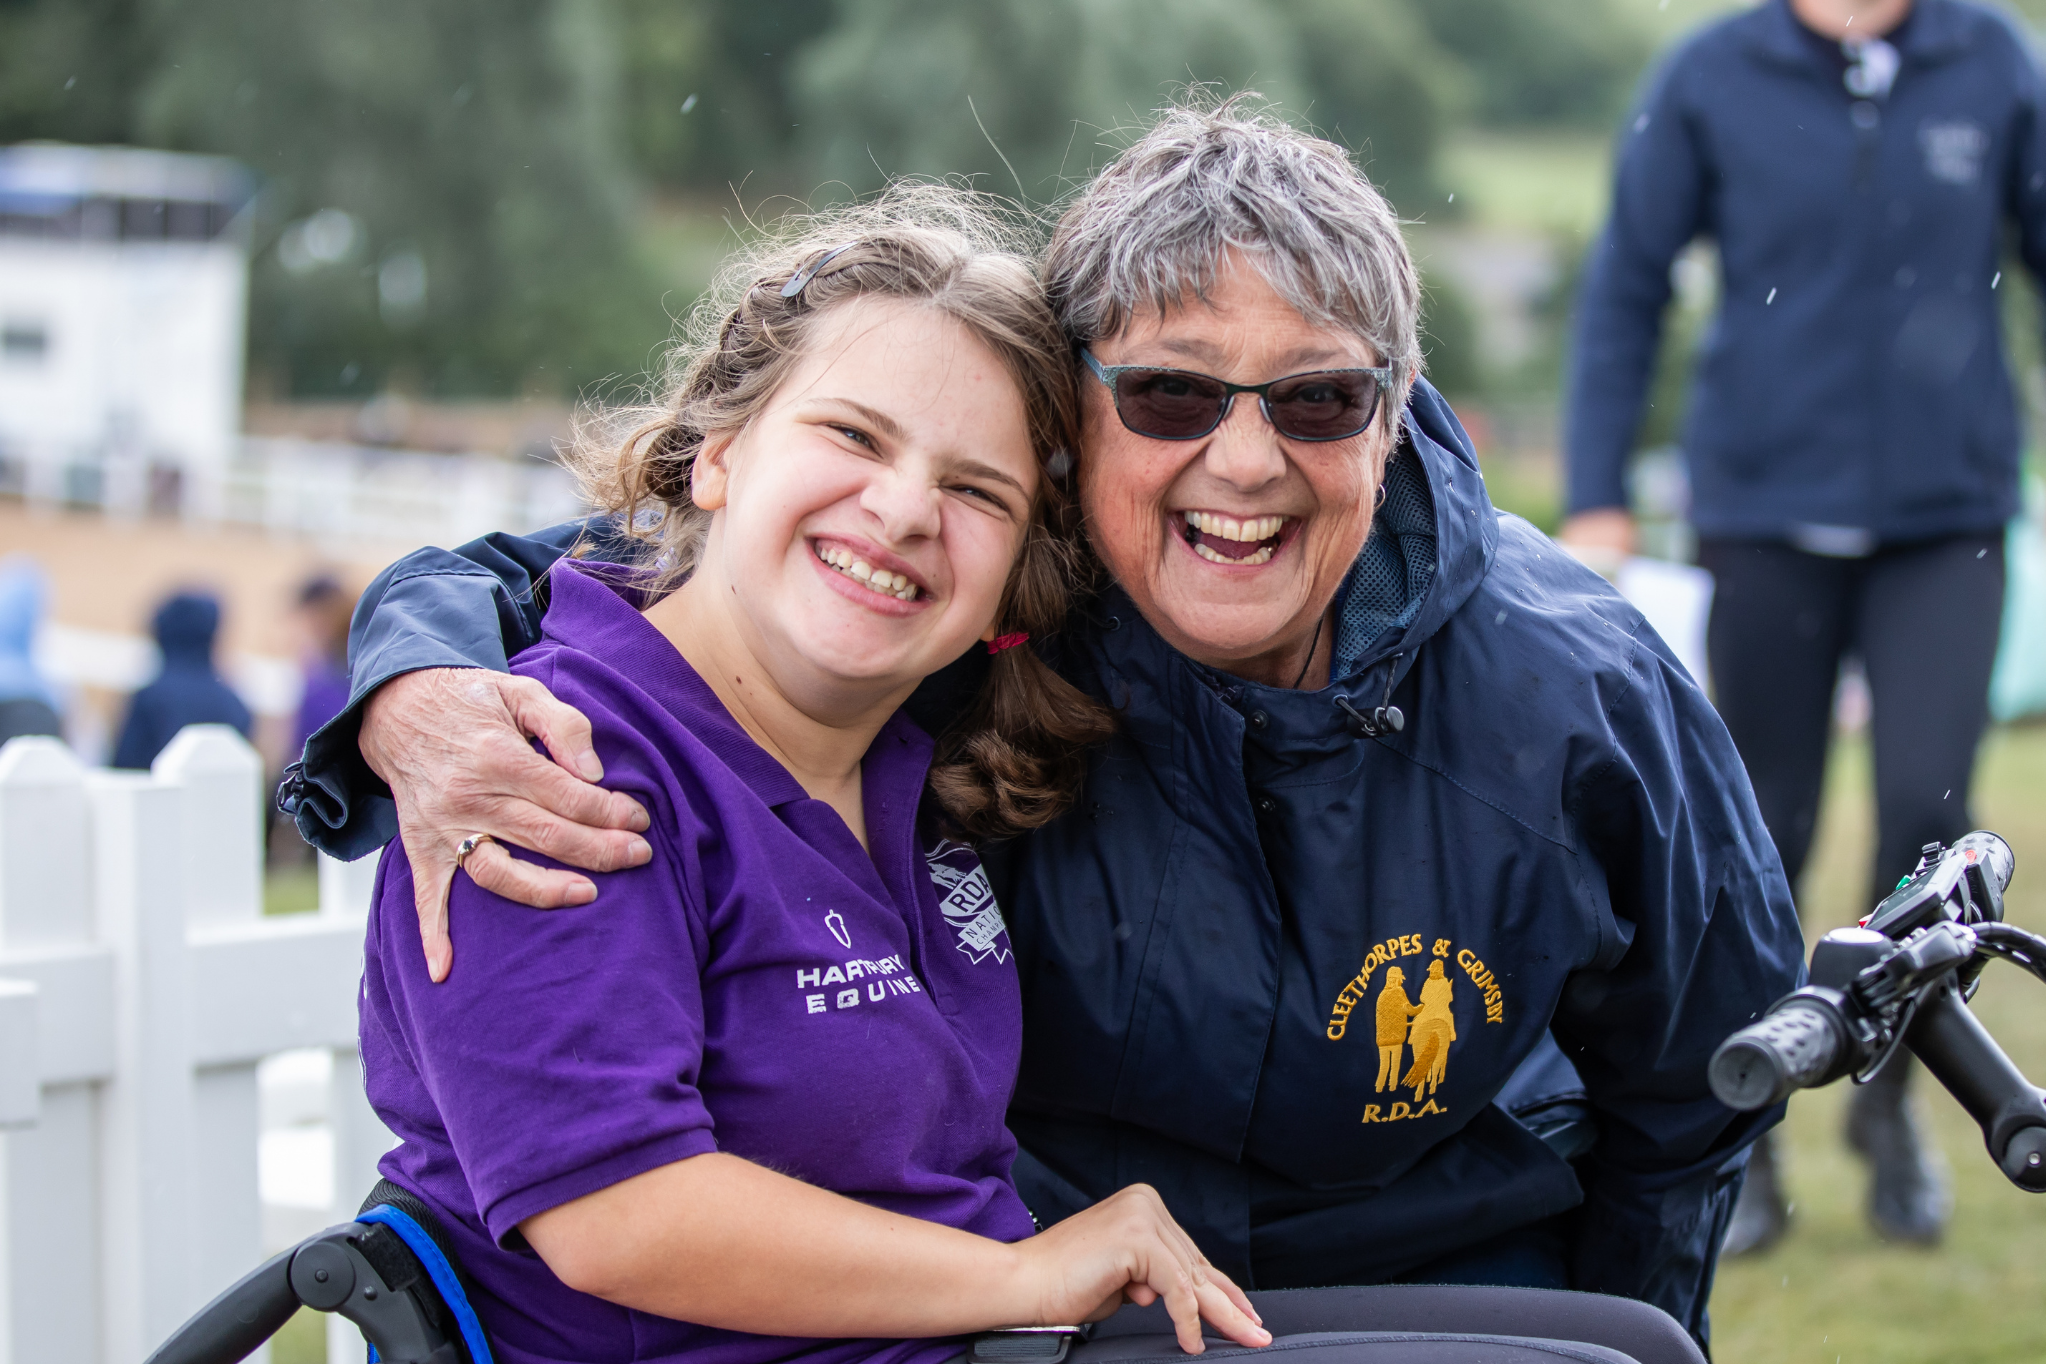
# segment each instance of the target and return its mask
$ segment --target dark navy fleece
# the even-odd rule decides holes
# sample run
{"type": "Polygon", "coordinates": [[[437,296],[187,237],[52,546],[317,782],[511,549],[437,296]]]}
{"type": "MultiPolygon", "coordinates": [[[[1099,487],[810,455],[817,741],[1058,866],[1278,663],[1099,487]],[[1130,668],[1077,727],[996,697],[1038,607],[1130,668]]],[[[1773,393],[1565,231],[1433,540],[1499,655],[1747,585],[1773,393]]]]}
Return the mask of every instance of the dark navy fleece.
{"type": "Polygon", "coordinates": [[[1886,97],[1858,98],[1843,83],[1844,64],[1797,23],[1784,0],[1770,0],[1691,37],[1654,73],[1619,138],[1611,218],[1588,257],[1568,382],[1565,442],[1571,512],[1627,504],[1624,474],[1650,384],[1674,257],[1696,238],[1715,241],[1723,275],[1719,310],[1704,340],[1681,437],[1693,483],[1692,521],[1707,536],[1797,539],[1804,526],[1856,528],[1878,543],[1997,528],[2016,512],[2020,435],[1998,317],[2006,234],[2035,277],[2046,264],[2046,85],[2024,41],[2002,15],[1964,0],[1919,0],[1895,40],[1900,64],[1886,97]]]}

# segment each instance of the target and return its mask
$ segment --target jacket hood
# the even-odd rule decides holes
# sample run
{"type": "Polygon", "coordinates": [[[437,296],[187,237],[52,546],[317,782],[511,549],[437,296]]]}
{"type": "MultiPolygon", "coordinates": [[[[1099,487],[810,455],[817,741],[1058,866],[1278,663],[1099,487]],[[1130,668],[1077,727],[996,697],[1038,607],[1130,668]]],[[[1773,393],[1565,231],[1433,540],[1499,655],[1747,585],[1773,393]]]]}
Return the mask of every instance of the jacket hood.
{"type": "Polygon", "coordinates": [[[1425,380],[1416,380],[1404,414],[1403,439],[1387,469],[1384,500],[1365,547],[1341,592],[1335,674],[1339,681],[1398,653],[1410,664],[1415,651],[1464,605],[1488,572],[1498,545],[1497,513],[1490,502],[1469,436],[1442,396],[1425,380]]]}
{"type": "Polygon", "coordinates": [[[163,656],[165,666],[197,666],[211,670],[214,644],[221,617],[221,608],[216,598],[204,593],[180,593],[165,601],[158,609],[152,621],[152,629],[163,656]]]}

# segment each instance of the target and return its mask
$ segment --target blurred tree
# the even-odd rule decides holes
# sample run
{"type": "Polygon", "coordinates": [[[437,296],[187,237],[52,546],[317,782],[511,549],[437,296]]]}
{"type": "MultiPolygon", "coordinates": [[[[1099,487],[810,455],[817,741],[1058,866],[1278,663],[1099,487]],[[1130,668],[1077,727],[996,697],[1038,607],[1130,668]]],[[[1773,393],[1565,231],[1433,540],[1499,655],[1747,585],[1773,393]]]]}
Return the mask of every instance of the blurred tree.
{"type": "Polygon", "coordinates": [[[1455,81],[1454,64],[1413,17],[1408,0],[999,0],[968,7],[940,0],[840,0],[837,25],[801,51],[793,83],[816,170],[856,190],[871,188],[886,174],[971,173],[986,188],[1044,205],[1080,183],[1120,145],[1119,131],[1142,123],[1149,111],[1194,84],[1261,91],[1289,116],[1310,122],[1350,147],[1394,196],[1423,192],[1455,81]]]}
{"type": "Polygon", "coordinates": [[[834,0],[777,0],[771,4],[734,3],[730,0],[613,0],[621,39],[621,109],[635,167],[653,183],[661,187],[719,189],[743,182],[754,188],[804,189],[795,152],[799,117],[791,85],[795,52],[833,24],[834,0]]]}
{"type": "Polygon", "coordinates": [[[1424,281],[1422,340],[1426,376],[1435,387],[1453,400],[1481,392],[1487,384],[1480,350],[1477,317],[1469,299],[1445,271],[1428,273],[1424,281]]]}
{"type": "Polygon", "coordinates": [[[1196,84],[1262,91],[1281,111],[1349,146],[1370,175],[1411,213],[1432,200],[1436,148],[1448,124],[1473,104],[1491,116],[1585,117],[1635,37],[1613,17],[1621,0],[1575,0],[1533,18],[1501,0],[774,0],[444,0],[428,7],[394,0],[0,0],[0,136],[157,145],[237,155],[265,177],[252,296],[251,362],[299,394],[373,391],[393,382],[431,392],[574,391],[608,374],[638,375],[668,327],[658,283],[639,256],[646,233],[634,187],[721,196],[743,184],[745,200],[864,192],[892,173],[973,175],[984,187],[1046,206],[1083,181],[1158,104],[1196,84]]]}
{"type": "Polygon", "coordinates": [[[136,95],[158,56],[139,0],[0,0],[0,143],[31,139],[107,142],[127,141],[132,133],[136,95]]]}
{"type": "Polygon", "coordinates": [[[1560,123],[1603,127],[1619,116],[1653,48],[1653,37],[1637,14],[1618,0],[1562,0],[1535,6],[1520,0],[1419,0],[1414,9],[1434,38],[1468,68],[1476,117],[1495,124],[1560,123]]]}
{"type": "Polygon", "coordinates": [[[1104,159],[1103,136],[1140,119],[1176,87],[1210,79],[1234,88],[1256,85],[1273,98],[1292,103],[1298,95],[1290,46],[1267,0],[991,0],[967,7],[947,0],[841,0],[838,24],[800,52],[794,82],[817,171],[858,191],[872,188],[887,174],[973,174],[984,188],[1039,204],[1055,199],[1104,159]]]}
{"type": "Polygon", "coordinates": [[[378,389],[391,381],[437,393],[502,392],[525,386],[567,393],[614,372],[639,373],[666,327],[653,284],[637,266],[630,239],[631,190],[610,96],[617,84],[615,35],[605,0],[445,0],[427,7],[402,0],[178,0],[161,59],[139,102],[138,126],[147,142],[235,154],[267,177],[265,216],[278,233],[258,256],[252,299],[251,362],[283,367],[295,393],[378,389]]]}
{"type": "Polygon", "coordinates": [[[1301,81],[1313,97],[1305,112],[1328,136],[1349,147],[1372,180],[1411,215],[1437,200],[1434,169],[1439,142],[1449,123],[1466,101],[1467,80],[1457,59],[1445,50],[1415,14],[1431,0],[1275,0],[1275,6],[1292,34],[1301,81]]]}

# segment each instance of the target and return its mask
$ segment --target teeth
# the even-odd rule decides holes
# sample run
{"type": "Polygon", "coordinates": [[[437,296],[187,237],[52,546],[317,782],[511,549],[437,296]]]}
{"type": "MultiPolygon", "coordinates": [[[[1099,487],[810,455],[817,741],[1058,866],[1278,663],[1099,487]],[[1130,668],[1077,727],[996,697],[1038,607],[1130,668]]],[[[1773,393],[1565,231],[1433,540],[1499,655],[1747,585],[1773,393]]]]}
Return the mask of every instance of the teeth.
{"type": "Polygon", "coordinates": [[[1189,511],[1184,514],[1187,524],[1197,531],[1237,542],[1266,540],[1276,536],[1284,524],[1286,518],[1278,516],[1255,517],[1242,520],[1203,511],[1189,511]]]}
{"type": "Polygon", "coordinates": [[[1263,546],[1251,554],[1242,558],[1232,558],[1221,555],[1204,544],[1196,544],[1192,547],[1197,555],[1212,562],[1234,566],[1252,566],[1266,563],[1273,557],[1275,546],[1263,546]]]}
{"type": "Polygon", "coordinates": [[[873,568],[844,549],[836,547],[824,547],[817,550],[817,556],[822,562],[859,581],[871,589],[904,601],[915,601],[919,595],[919,589],[904,575],[873,568]]]}

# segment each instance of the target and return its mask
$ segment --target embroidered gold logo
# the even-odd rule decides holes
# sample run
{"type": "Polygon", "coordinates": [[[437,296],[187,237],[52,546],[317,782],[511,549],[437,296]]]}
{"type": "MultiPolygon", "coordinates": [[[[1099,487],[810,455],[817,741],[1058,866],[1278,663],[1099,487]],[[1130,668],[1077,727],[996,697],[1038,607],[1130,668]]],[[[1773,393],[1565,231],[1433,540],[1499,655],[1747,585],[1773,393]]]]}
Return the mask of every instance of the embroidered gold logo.
{"type": "Polygon", "coordinates": [[[1467,983],[1467,997],[1482,1003],[1484,1023],[1503,1022],[1503,994],[1494,975],[1471,950],[1456,949],[1451,939],[1436,939],[1430,947],[1419,935],[1403,935],[1372,946],[1359,973],[1343,986],[1333,1006],[1326,1034],[1331,1041],[1344,1040],[1353,1013],[1370,999],[1378,1057],[1375,1093],[1411,1091],[1411,1098],[1365,1105],[1362,1121],[1368,1125],[1447,1113],[1433,1096],[1446,1079],[1450,1051],[1458,1036],[1455,1008],[1458,982],[1449,965],[1451,961],[1467,983]],[[1414,957],[1426,957],[1425,972],[1419,966],[1418,999],[1408,993],[1408,968],[1396,963],[1414,957]],[[1374,994],[1371,981],[1383,968],[1380,983],[1374,994]]]}

